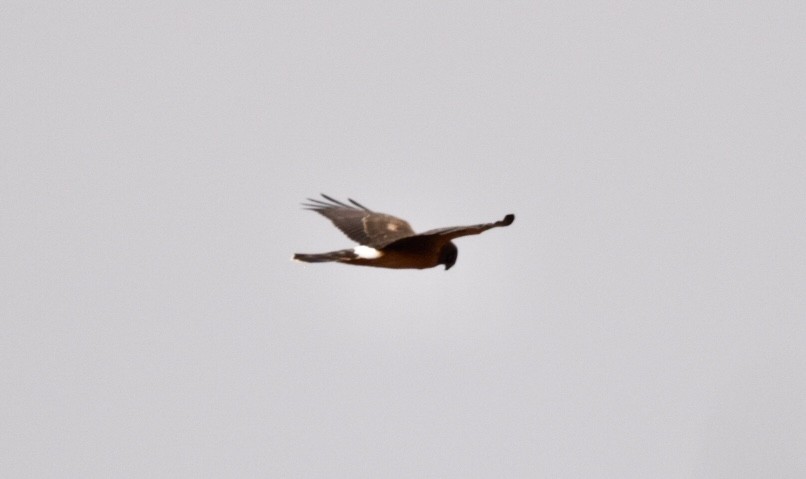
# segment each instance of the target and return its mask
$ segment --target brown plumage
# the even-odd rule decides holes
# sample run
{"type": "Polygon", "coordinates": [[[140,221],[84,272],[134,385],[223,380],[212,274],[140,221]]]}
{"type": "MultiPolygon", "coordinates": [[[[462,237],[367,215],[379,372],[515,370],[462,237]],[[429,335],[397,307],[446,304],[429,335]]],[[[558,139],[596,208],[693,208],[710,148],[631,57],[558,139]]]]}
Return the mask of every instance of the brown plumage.
{"type": "Polygon", "coordinates": [[[451,240],[463,236],[479,234],[491,228],[509,226],[514,220],[514,214],[508,214],[502,220],[492,223],[436,229],[417,234],[406,221],[393,216],[373,211],[349,198],[349,205],[322,194],[326,201],[311,199],[303,206],[326,217],[347,236],[360,244],[354,248],[318,254],[295,254],[293,259],[309,263],[330,262],[398,269],[424,269],[443,264],[447,270],[456,262],[458,250],[451,240]]]}

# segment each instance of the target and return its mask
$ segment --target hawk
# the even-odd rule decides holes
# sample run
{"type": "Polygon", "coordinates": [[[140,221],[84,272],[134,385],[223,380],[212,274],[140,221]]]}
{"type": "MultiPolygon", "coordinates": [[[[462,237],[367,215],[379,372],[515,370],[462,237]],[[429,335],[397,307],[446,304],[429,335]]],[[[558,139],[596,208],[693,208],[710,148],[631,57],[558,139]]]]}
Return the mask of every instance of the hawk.
{"type": "Polygon", "coordinates": [[[452,240],[463,236],[476,235],[493,228],[509,226],[514,220],[514,214],[508,214],[498,222],[466,226],[440,228],[417,234],[406,221],[393,216],[373,211],[349,198],[349,205],[322,194],[325,201],[310,198],[303,206],[324,216],[346,235],[359,244],[355,248],[317,254],[295,254],[292,259],[308,263],[337,262],[346,264],[398,269],[423,269],[443,265],[447,271],[456,263],[458,251],[452,240]]]}

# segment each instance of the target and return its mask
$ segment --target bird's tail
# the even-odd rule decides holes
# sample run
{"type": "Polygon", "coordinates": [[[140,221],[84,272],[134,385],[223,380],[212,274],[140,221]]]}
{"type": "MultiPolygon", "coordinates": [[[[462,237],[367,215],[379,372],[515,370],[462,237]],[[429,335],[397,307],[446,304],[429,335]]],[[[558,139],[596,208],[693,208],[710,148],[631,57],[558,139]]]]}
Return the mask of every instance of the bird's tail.
{"type": "Polygon", "coordinates": [[[345,249],[347,250],[342,250],[325,253],[315,254],[302,254],[298,253],[293,256],[293,260],[309,263],[314,263],[346,261],[358,258],[358,257],[352,249],[345,249]]]}

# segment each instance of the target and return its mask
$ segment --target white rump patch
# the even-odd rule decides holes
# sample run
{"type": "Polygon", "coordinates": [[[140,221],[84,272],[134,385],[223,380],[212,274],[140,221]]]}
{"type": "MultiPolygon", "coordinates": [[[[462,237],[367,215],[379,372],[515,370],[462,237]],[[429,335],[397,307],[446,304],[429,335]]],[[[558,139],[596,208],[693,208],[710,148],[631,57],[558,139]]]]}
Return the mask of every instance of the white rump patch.
{"type": "Polygon", "coordinates": [[[358,256],[363,259],[375,259],[380,257],[384,254],[382,252],[374,248],[368,246],[361,245],[354,247],[354,253],[358,256]]]}
{"type": "Polygon", "coordinates": [[[398,225],[394,223],[388,223],[387,225],[387,229],[390,231],[397,231],[398,229],[398,225]]]}

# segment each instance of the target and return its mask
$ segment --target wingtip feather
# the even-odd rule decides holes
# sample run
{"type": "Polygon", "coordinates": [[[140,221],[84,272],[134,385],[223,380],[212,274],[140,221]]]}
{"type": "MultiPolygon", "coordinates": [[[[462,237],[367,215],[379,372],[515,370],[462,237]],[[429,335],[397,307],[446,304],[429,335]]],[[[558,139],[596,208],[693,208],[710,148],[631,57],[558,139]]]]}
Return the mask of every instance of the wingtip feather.
{"type": "Polygon", "coordinates": [[[354,205],[366,211],[370,212],[371,210],[363,205],[352,199],[353,198],[348,198],[348,201],[354,205]]]}
{"type": "Polygon", "coordinates": [[[321,199],[307,198],[307,202],[301,203],[304,209],[320,212],[325,209],[340,208],[356,209],[356,207],[368,212],[372,212],[370,209],[352,199],[348,199],[351,204],[347,204],[323,193],[319,193],[326,201],[321,200],[321,199]]]}

